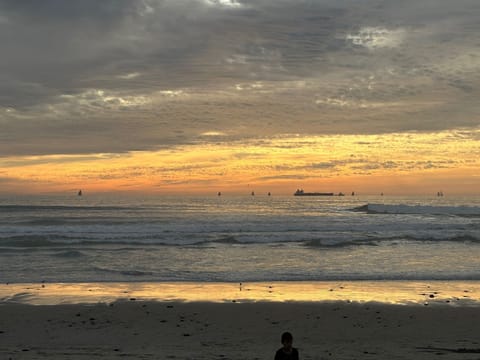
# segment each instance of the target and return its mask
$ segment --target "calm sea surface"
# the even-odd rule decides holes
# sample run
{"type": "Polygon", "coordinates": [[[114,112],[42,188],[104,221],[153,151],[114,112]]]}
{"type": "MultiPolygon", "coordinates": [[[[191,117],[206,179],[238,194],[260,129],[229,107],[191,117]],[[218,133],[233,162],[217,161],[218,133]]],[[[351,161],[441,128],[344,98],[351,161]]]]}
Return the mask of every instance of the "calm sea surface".
{"type": "Polygon", "coordinates": [[[255,196],[167,197],[140,198],[85,195],[81,197],[16,197],[0,199],[0,282],[117,282],[193,281],[212,282],[334,280],[480,280],[480,198],[440,197],[367,197],[357,196],[333,197],[255,196]]]}

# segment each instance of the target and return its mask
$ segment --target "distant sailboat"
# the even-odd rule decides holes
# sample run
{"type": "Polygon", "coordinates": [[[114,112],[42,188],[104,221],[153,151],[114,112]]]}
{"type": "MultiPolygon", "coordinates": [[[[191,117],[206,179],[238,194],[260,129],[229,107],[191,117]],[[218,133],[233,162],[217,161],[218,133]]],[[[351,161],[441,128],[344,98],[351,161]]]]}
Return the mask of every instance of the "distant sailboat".
{"type": "Polygon", "coordinates": [[[271,196],[271,194],[272,193],[268,192],[268,196],[271,196]]]}
{"type": "Polygon", "coordinates": [[[253,190],[251,193],[251,196],[255,196],[255,194],[253,190]]]}
{"type": "Polygon", "coordinates": [[[216,195],[221,196],[222,195],[221,192],[217,192],[219,193],[216,195]]]}
{"type": "Polygon", "coordinates": [[[82,190],[79,190],[78,192],[78,196],[82,196],[83,195],[82,190]]]}

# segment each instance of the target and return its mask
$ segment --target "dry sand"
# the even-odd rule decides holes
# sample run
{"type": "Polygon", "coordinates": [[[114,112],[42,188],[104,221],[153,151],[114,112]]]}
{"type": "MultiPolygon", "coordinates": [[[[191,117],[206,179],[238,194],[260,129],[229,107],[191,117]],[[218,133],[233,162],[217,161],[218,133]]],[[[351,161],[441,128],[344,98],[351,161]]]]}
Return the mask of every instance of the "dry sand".
{"type": "Polygon", "coordinates": [[[245,359],[273,359],[275,351],[280,346],[279,339],[282,332],[288,330],[294,334],[294,344],[299,350],[302,359],[480,359],[480,306],[427,305],[390,305],[374,303],[334,302],[248,302],[244,303],[156,302],[129,300],[105,304],[31,305],[8,303],[0,304],[0,359],[245,359]]]}

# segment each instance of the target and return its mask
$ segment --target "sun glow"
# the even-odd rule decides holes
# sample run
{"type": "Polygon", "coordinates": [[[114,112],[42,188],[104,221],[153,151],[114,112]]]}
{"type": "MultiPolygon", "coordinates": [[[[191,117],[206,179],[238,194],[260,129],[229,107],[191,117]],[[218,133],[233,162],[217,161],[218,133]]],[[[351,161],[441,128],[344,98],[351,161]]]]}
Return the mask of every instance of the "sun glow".
{"type": "Polygon", "coordinates": [[[220,191],[235,193],[244,193],[250,189],[288,194],[298,187],[339,192],[351,191],[401,193],[427,193],[441,189],[453,193],[473,193],[478,190],[480,183],[479,169],[480,149],[478,141],[480,130],[468,131],[457,130],[434,133],[400,133],[380,135],[361,135],[307,136],[293,135],[244,141],[201,143],[154,151],[142,151],[114,154],[29,156],[0,158],[0,178],[6,192],[64,192],[79,188],[86,189],[91,192],[116,191],[134,191],[168,193],[209,193],[220,191]]]}

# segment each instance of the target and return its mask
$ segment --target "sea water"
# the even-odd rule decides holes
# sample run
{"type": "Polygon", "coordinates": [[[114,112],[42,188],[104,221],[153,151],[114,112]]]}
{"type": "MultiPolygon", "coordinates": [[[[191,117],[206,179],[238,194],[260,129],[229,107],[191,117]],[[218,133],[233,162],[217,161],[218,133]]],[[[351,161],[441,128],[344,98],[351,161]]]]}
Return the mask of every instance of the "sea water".
{"type": "Polygon", "coordinates": [[[365,280],[480,280],[480,198],[445,197],[336,196],[332,197],[256,196],[238,196],[170,197],[166,196],[146,197],[91,195],[80,196],[7,197],[0,199],[0,283],[58,282],[217,282],[365,280]]]}

